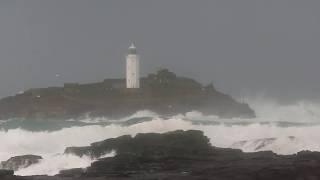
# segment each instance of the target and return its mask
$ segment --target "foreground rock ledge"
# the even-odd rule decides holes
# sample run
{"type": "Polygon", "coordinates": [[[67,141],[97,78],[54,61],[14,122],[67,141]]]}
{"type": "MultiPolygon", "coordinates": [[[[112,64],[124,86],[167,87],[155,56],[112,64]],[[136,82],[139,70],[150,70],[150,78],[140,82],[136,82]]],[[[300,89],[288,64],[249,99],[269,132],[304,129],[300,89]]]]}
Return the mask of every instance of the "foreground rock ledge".
{"type": "Polygon", "coordinates": [[[95,143],[87,147],[79,147],[67,148],[65,153],[72,153],[81,156],[85,155],[98,156],[111,150],[117,151],[117,155],[114,157],[99,159],[86,169],[77,169],[65,170],[55,177],[38,176],[30,177],[16,177],[11,175],[9,171],[0,172],[0,179],[25,180],[68,180],[72,179],[83,180],[98,180],[102,179],[123,180],[156,180],[160,179],[181,180],[201,179],[224,180],[279,180],[313,180],[320,179],[320,153],[307,151],[301,152],[295,155],[277,155],[271,152],[244,153],[240,150],[219,148],[213,147],[209,144],[209,139],[200,131],[176,131],[163,134],[150,133],[148,134],[139,134],[134,137],[128,136],[124,136],[95,143]]]}

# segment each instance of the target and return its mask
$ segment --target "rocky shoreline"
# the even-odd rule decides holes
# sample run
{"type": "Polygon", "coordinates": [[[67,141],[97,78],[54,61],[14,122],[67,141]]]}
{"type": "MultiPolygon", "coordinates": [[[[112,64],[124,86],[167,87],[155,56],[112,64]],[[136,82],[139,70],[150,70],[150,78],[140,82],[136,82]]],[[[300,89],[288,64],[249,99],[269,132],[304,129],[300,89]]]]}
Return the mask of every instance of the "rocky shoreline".
{"type": "Polygon", "coordinates": [[[0,119],[22,118],[26,119],[47,120],[54,120],[77,119],[85,117],[105,117],[113,119],[117,119],[127,117],[141,110],[149,110],[163,116],[168,116],[186,113],[192,111],[198,111],[208,115],[215,115],[226,118],[240,117],[247,118],[255,117],[255,113],[246,103],[238,102],[230,96],[220,92],[211,84],[206,86],[192,79],[184,77],[180,77],[165,69],[141,78],[141,88],[137,89],[129,89],[125,88],[125,79],[107,79],[102,82],[87,84],[67,83],[62,87],[52,87],[35,89],[31,89],[9,97],[4,98],[0,100],[0,119]]]}
{"type": "Polygon", "coordinates": [[[219,148],[211,146],[207,137],[200,131],[191,130],[189,131],[177,131],[160,134],[155,133],[139,134],[134,137],[128,136],[123,136],[91,144],[90,146],[84,147],[70,147],[65,150],[65,153],[79,156],[88,155],[92,157],[100,157],[104,154],[114,150],[117,154],[114,157],[102,158],[97,161],[92,163],[91,166],[85,169],[78,169],[64,170],[54,177],[44,176],[39,176],[23,177],[13,176],[13,171],[7,170],[0,170],[0,179],[17,180],[69,180],[73,179],[80,180],[98,180],[102,179],[123,180],[129,179],[138,180],[168,179],[181,180],[202,179],[225,180],[268,180],[272,179],[291,180],[309,180],[320,179],[320,152],[314,152],[305,151],[292,155],[278,155],[270,151],[251,153],[244,153],[240,150],[219,148]]]}

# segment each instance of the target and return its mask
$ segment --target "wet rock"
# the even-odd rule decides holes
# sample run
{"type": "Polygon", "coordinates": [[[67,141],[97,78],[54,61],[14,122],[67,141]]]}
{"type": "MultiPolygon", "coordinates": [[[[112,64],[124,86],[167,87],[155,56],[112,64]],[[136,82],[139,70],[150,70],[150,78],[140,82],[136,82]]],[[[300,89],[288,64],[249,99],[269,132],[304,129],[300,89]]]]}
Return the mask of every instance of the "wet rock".
{"type": "Polygon", "coordinates": [[[62,170],[60,171],[58,176],[61,177],[79,177],[84,173],[84,169],[80,168],[74,168],[76,169],[62,170]]]}
{"type": "Polygon", "coordinates": [[[199,131],[192,130],[188,131],[184,131],[180,130],[163,134],[152,133],[146,134],[138,134],[134,137],[129,136],[127,135],[116,138],[108,139],[107,140],[91,144],[91,146],[85,147],[72,147],[66,148],[65,153],[68,154],[74,154],[80,156],[87,155],[96,158],[98,158],[107,153],[115,150],[117,154],[134,154],[138,156],[142,156],[152,158],[158,158],[170,156],[183,156],[196,155],[200,157],[201,153],[206,154],[211,148],[209,143],[209,139],[203,135],[203,132],[199,131]]]}
{"type": "Polygon", "coordinates": [[[0,169],[4,169],[17,171],[17,170],[21,169],[26,168],[34,164],[40,163],[39,162],[42,158],[41,156],[31,155],[25,155],[23,156],[19,156],[13,157],[6,161],[1,162],[0,165],[0,169]]]}
{"type": "Polygon", "coordinates": [[[13,176],[14,175],[14,171],[12,170],[0,170],[0,178],[8,176],[13,176]]]}
{"type": "Polygon", "coordinates": [[[253,153],[245,153],[240,150],[233,149],[212,147],[209,143],[208,138],[200,131],[176,131],[162,134],[151,133],[145,134],[139,134],[134,137],[128,136],[123,136],[91,144],[89,147],[68,148],[69,153],[98,155],[108,150],[113,149],[117,151],[117,156],[106,158],[102,158],[92,163],[91,166],[85,169],[74,169],[62,171],[59,175],[53,177],[43,176],[23,177],[10,177],[9,179],[16,180],[16,178],[23,180],[100,180],[104,179],[121,180],[158,180],[162,179],[179,180],[197,180],[201,179],[220,180],[304,180],[316,180],[320,179],[320,152],[303,151],[293,155],[278,155],[270,151],[257,152],[253,153]]]}
{"type": "MultiPolygon", "coordinates": [[[[283,180],[302,179],[320,179],[320,153],[306,151],[293,155],[278,155],[270,151],[257,152],[253,153],[243,153],[241,150],[211,147],[208,140],[201,131],[176,131],[171,133],[159,134],[152,133],[146,134],[139,134],[134,137],[128,136],[124,136],[95,143],[90,146],[82,148],[68,149],[69,153],[82,154],[93,154],[98,155],[106,150],[115,149],[117,153],[116,157],[104,158],[92,163],[81,176],[81,178],[100,177],[104,177],[117,180],[132,179],[179,179],[183,180],[196,179],[208,179],[227,180],[231,179],[244,180],[262,180],[279,179],[283,180]]],[[[264,139],[259,144],[266,144],[274,139],[264,139]]]]}

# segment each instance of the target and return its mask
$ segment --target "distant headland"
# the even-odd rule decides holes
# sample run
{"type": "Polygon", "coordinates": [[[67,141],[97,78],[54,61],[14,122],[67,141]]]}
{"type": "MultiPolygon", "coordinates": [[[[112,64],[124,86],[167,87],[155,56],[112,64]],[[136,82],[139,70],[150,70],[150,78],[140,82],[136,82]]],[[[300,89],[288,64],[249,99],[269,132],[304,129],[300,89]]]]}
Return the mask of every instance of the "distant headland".
{"type": "Polygon", "coordinates": [[[226,118],[241,117],[248,118],[256,116],[254,112],[247,104],[237,102],[230,96],[217,91],[212,84],[205,86],[190,78],[180,77],[166,69],[163,69],[154,74],[150,74],[146,77],[141,78],[141,88],[126,88],[126,79],[106,79],[102,82],[87,84],[68,83],[61,87],[52,87],[28,90],[23,93],[1,99],[0,102],[0,119],[18,118],[39,119],[57,119],[78,118],[88,114],[93,117],[100,117],[119,118],[127,116],[141,110],[149,110],[164,116],[169,115],[174,115],[194,111],[198,111],[208,115],[215,115],[226,118]]]}
{"type": "Polygon", "coordinates": [[[31,89],[17,95],[4,98],[0,100],[0,119],[18,118],[37,119],[75,119],[83,116],[117,118],[125,117],[142,110],[149,110],[164,116],[171,115],[181,114],[192,111],[198,111],[208,115],[216,115],[225,118],[241,117],[248,118],[255,117],[254,111],[245,103],[239,103],[231,97],[216,90],[212,84],[205,86],[195,80],[184,77],[178,77],[175,73],[171,72],[167,69],[163,69],[153,74],[140,78],[140,57],[137,53],[136,47],[132,44],[129,49],[126,61],[126,79],[106,79],[102,82],[86,84],[71,83],[67,83],[62,87],[52,87],[35,89],[31,89]]]}

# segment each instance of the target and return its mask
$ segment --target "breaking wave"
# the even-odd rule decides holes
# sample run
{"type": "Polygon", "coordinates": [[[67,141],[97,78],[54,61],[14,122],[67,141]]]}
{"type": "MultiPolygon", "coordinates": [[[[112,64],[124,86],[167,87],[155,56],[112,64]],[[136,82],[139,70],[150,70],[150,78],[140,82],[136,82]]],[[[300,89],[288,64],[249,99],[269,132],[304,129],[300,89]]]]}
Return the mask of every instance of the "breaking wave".
{"type": "MultiPolygon", "coordinates": [[[[28,167],[17,171],[17,172],[14,173],[17,175],[25,176],[34,175],[48,175],[52,176],[58,174],[61,170],[77,168],[85,168],[89,166],[92,162],[96,161],[96,159],[92,159],[89,157],[85,156],[80,158],[80,157],[73,155],[67,154],[69,155],[63,154],[59,154],[55,155],[46,157],[37,164],[28,167]]],[[[103,157],[110,157],[114,156],[114,152],[107,154],[103,157]]]]}
{"type": "MultiPolygon", "coordinates": [[[[179,129],[186,130],[193,129],[202,130],[210,139],[212,146],[238,148],[248,152],[271,150],[279,154],[292,154],[304,150],[320,151],[320,113],[320,105],[316,103],[306,102],[300,102],[288,105],[280,105],[271,101],[253,100],[249,103],[254,108],[257,114],[257,118],[251,119],[222,119],[215,116],[205,116],[198,112],[190,112],[184,115],[178,115],[171,117],[161,117],[154,113],[149,111],[141,111],[129,117],[119,120],[112,120],[104,118],[98,118],[92,119],[88,117],[80,121],[86,125],[65,127],[55,130],[32,131],[21,128],[12,128],[0,130],[0,161],[6,160],[13,156],[29,154],[39,155],[44,158],[39,164],[17,171],[16,174],[21,175],[38,175],[45,174],[52,175],[57,174],[60,170],[74,168],[83,168],[88,166],[95,160],[88,157],[81,158],[71,155],[66,155],[62,154],[66,147],[75,146],[86,146],[94,142],[127,134],[133,135],[140,133],[156,132],[161,133],[179,129]],[[140,118],[149,117],[148,121],[133,121],[132,119],[140,118]],[[131,120],[134,123],[126,123],[131,120]]],[[[12,120],[5,123],[14,123],[12,120]]],[[[111,153],[109,156],[115,155],[111,153]]]]}

